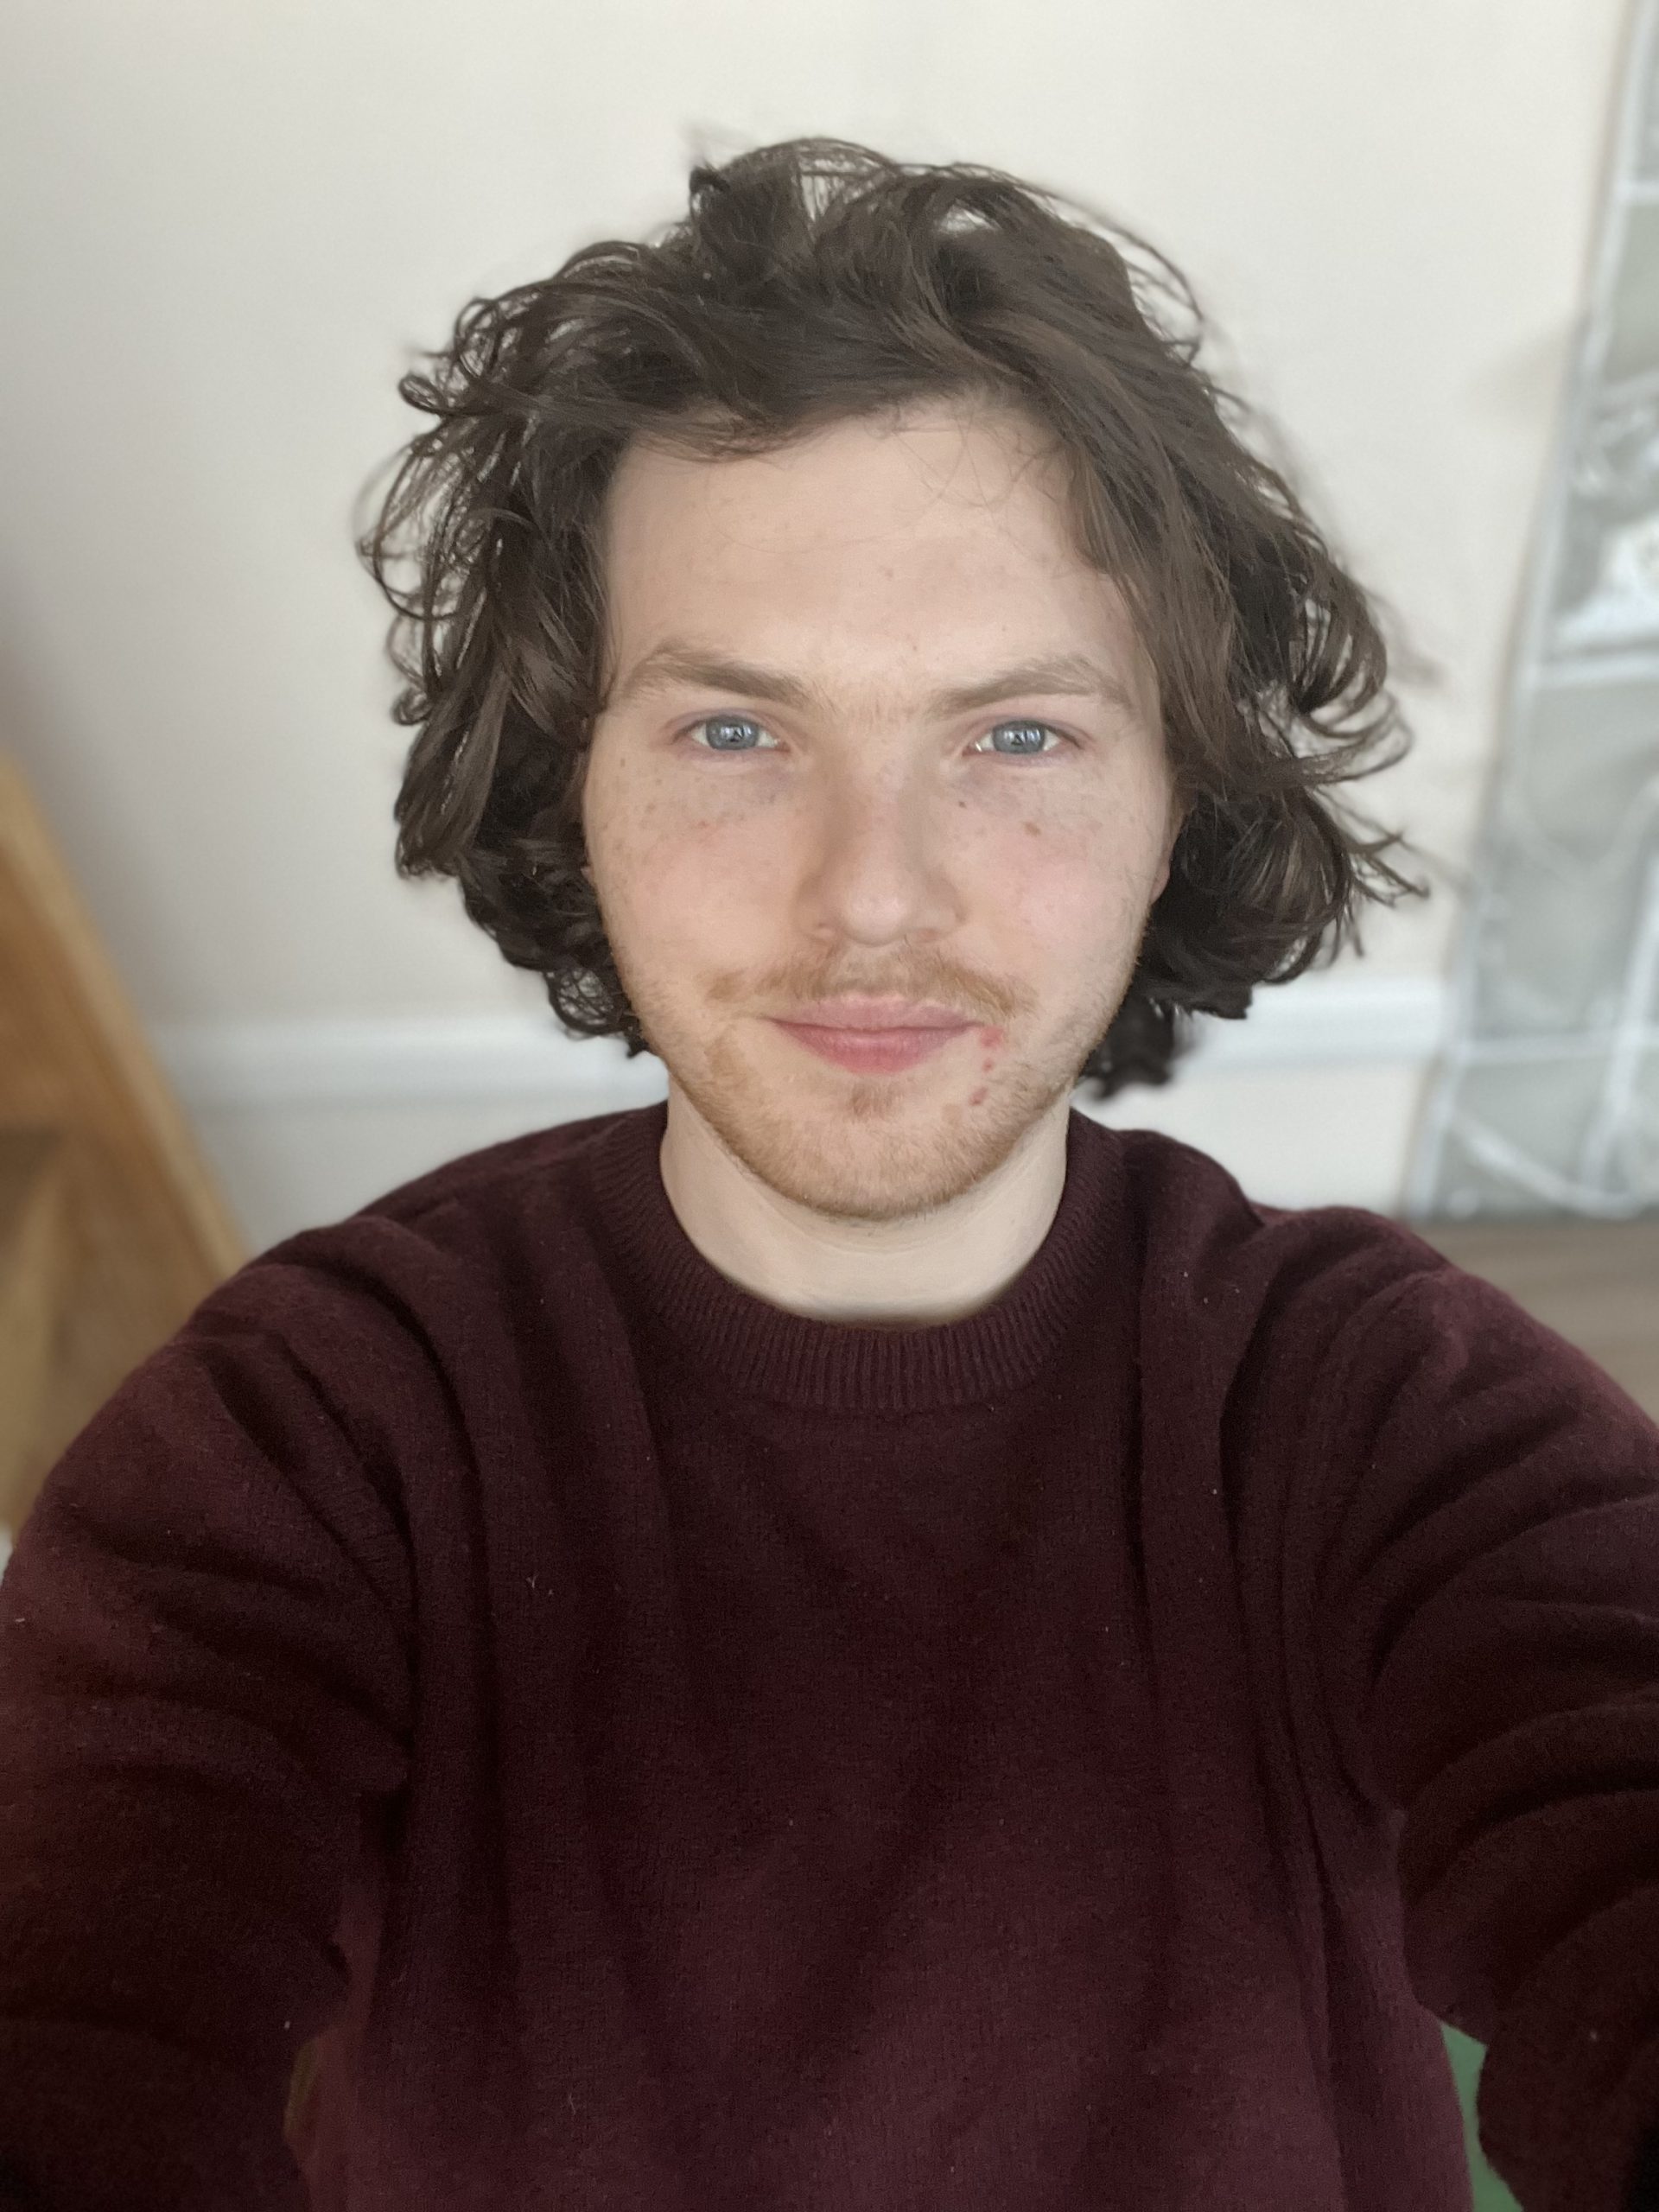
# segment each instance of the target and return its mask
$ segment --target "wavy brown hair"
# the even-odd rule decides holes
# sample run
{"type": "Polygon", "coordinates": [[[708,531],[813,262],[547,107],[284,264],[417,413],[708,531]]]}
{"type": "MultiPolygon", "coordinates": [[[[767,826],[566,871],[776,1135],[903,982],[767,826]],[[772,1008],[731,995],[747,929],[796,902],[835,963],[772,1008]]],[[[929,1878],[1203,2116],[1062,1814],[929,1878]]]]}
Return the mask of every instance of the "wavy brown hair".
{"type": "Polygon", "coordinates": [[[1080,548],[1121,586],[1161,687],[1166,748],[1185,818],[1120,1009],[1078,1074],[1103,1097],[1131,1083],[1166,1083],[1198,1011],[1241,1018],[1258,983],[1286,982],[1358,937],[1359,902],[1427,893],[1383,858],[1401,835],[1360,836],[1328,787],[1392,766],[1407,747],[1376,608],[1313,525],[1285,474],[1245,441],[1255,417],[1198,362],[1205,327],[1187,283],[1161,254],[1082,205],[981,165],[905,163],[844,141],[808,137],[691,168],[688,213],[652,241],[603,240],[575,251],[553,275],[466,306],[447,346],[400,380],[401,397],[434,421],[405,447],[360,553],[395,609],[388,645],[404,683],[393,715],[416,731],[396,803],[397,873],[456,876],[466,909],[513,965],[537,971],[568,1033],[622,1037],[630,1056],[649,1048],[621,985],[588,877],[580,799],[594,723],[605,702],[606,612],[595,530],[618,457],[638,437],[707,457],[766,450],[824,424],[939,398],[991,399],[1045,425],[1067,463],[1080,548]]]}

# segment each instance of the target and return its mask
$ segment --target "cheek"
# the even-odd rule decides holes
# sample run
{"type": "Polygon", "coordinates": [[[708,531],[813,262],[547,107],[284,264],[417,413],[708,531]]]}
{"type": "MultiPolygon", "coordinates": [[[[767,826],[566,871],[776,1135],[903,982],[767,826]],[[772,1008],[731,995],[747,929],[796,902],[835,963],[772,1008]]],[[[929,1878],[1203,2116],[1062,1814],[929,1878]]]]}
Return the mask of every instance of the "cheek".
{"type": "Polygon", "coordinates": [[[619,832],[609,855],[619,912],[632,921],[655,951],[676,962],[699,962],[710,954],[719,964],[731,962],[734,948],[751,940],[751,918],[766,903],[766,893],[753,844],[734,834],[731,824],[648,803],[619,832]]]}
{"type": "Polygon", "coordinates": [[[1014,836],[999,840],[986,880],[989,899],[1039,964],[1064,963],[1094,949],[1110,931],[1118,904],[1110,891],[1116,867],[1107,843],[1093,828],[1070,826],[1055,817],[1025,818],[1014,836]]]}

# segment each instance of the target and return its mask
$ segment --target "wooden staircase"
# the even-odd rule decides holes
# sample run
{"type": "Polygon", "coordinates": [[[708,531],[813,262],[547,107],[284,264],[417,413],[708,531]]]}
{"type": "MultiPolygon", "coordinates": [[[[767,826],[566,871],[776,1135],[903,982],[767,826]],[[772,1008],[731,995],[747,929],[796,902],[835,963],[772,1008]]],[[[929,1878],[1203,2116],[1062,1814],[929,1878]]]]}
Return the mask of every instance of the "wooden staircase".
{"type": "Polygon", "coordinates": [[[251,1255],[143,1034],[54,840],[16,764],[0,753],[0,1554],[24,1520],[48,1468],[124,1375],[175,1331],[204,1295],[251,1255]]]}

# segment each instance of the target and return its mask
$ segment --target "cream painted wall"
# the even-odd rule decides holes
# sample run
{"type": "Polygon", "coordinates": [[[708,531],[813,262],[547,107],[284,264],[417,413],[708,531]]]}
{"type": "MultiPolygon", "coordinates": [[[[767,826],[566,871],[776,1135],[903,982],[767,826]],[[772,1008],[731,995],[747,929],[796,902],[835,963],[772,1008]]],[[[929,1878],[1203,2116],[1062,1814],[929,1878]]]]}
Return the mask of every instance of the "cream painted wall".
{"type": "MultiPolygon", "coordinates": [[[[578,242],[652,226],[679,212],[689,159],[807,130],[861,137],[911,158],[990,161],[1092,199],[1173,254],[1226,335],[1217,359],[1280,420],[1319,513],[1441,667],[1438,686],[1408,690],[1421,735],[1412,760],[1361,788],[1360,801],[1456,868],[1467,855],[1491,760],[1526,542],[1582,295],[1624,27],[1624,0],[855,0],[808,8],[772,0],[608,0],[605,7],[469,0],[13,0],[0,34],[0,740],[21,756],[157,1040],[213,1039],[221,1024],[539,1012],[542,995],[465,921],[452,888],[395,880],[390,810],[404,735],[389,723],[380,603],[350,554],[351,504],[369,473],[416,425],[392,389],[412,347],[439,342],[465,298],[545,272],[578,242]]],[[[1166,1125],[1216,1153],[1270,1201],[1394,1203],[1424,1068],[1408,1054],[1395,1066],[1192,1074],[1169,1093],[1129,1092],[1104,1117],[1166,1125]]],[[[198,1121],[256,1246],[479,1142],[571,1112],[556,1088],[435,1111],[384,1097],[315,1122],[316,1106],[203,1102],[198,1121]]],[[[1369,923],[1360,973],[1433,982],[1446,973],[1458,903],[1446,890],[1369,923]]]]}

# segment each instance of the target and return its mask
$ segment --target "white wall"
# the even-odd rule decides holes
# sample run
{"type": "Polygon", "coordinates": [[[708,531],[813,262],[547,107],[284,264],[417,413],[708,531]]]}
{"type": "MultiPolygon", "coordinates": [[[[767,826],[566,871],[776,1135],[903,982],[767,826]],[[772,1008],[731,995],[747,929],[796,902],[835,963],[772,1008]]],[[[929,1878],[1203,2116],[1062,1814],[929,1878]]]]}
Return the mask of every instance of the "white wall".
{"type": "MultiPolygon", "coordinates": [[[[396,880],[390,809],[405,735],[389,723],[380,602],[351,556],[352,501],[372,469],[416,426],[392,389],[412,346],[439,343],[465,298],[545,272],[579,242],[652,226],[680,211],[689,159],[810,130],[865,139],[906,157],[988,161],[1091,198],[1185,265],[1230,342],[1218,359],[1282,421],[1320,516],[1442,668],[1438,689],[1408,690],[1421,737],[1410,762],[1359,787],[1359,802],[1456,867],[1467,857],[1497,733],[1506,640],[1583,287],[1624,28],[1622,0],[11,0],[0,35],[0,735],[23,760],[257,1248],[476,1143],[659,1090],[660,1070],[587,1044],[476,1076],[470,1096],[402,1080],[385,1022],[468,1019],[546,1016],[540,990],[464,920],[452,887],[396,880]],[[300,1023],[309,1086],[238,1079],[294,1035],[300,1023]]],[[[1268,1064],[1196,1070],[1167,1091],[1131,1090],[1103,1117],[1166,1126],[1227,1160],[1264,1199],[1395,1204],[1458,910],[1446,890],[1369,922],[1364,959],[1335,971],[1362,1058],[1311,1026],[1319,1064],[1301,1065],[1278,1007],[1325,980],[1264,995],[1249,1025],[1268,1064]]]]}

